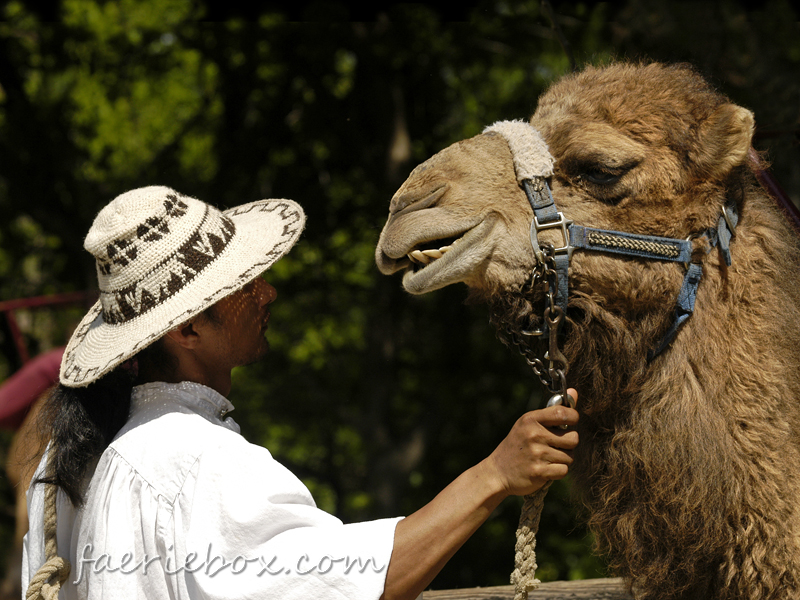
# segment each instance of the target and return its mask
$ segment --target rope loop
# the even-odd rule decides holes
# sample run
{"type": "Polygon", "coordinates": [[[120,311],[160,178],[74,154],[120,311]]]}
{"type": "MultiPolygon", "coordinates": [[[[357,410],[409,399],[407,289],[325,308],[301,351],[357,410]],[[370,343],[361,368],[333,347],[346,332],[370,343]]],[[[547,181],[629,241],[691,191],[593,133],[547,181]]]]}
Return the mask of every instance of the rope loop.
{"type": "Polygon", "coordinates": [[[70,563],[61,557],[56,556],[49,559],[36,573],[30,581],[25,595],[26,600],[56,600],[62,585],[68,578],[71,568],[70,563]],[[54,576],[57,580],[52,583],[49,582],[54,576]]]}
{"type": "MultiPolygon", "coordinates": [[[[43,515],[43,523],[45,543],[45,556],[46,562],[41,566],[30,580],[26,591],[25,600],[57,600],[61,587],[68,577],[71,569],[69,561],[59,556],[57,549],[57,486],[53,484],[45,484],[43,515]],[[55,577],[55,581],[50,581],[55,577]]],[[[53,474],[52,460],[48,458],[47,472],[53,474]]],[[[55,452],[51,447],[50,451],[55,452]]]]}

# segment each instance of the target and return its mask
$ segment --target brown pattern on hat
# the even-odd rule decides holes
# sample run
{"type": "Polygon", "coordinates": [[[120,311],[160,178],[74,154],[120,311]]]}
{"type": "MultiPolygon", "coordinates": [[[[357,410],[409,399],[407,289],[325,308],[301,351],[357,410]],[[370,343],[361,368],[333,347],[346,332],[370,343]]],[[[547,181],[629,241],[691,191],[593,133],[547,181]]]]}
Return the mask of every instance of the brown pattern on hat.
{"type": "MultiPolygon", "coordinates": [[[[103,291],[101,295],[104,322],[111,325],[124,323],[145,313],[164,302],[179,291],[222,254],[235,233],[236,229],[231,219],[220,214],[218,218],[207,209],[197,228],[176,251],[137,281],[120,289],[103,291]]],[[[145,234],[153,242],[156,230],[167,226],[165,221],[154,228],[150,228],[145,234]]]]}
{"type": "Polygon", "coordinates": [[[95,255],[98,273],[106,276],[111,275],[114,270],[126,267],[137,258],[139,250],[139,244],[158,241],[165,235],[169,234],[171,221],[184,216],[188,210],[188,205],[183,201],[178,193],[171,193],[166,195],[163,204],[165,211],[164,216],[152,216],[148,217],[125,237],[121,237],[113,240],[106,245],[105,256],[95,255]]]}

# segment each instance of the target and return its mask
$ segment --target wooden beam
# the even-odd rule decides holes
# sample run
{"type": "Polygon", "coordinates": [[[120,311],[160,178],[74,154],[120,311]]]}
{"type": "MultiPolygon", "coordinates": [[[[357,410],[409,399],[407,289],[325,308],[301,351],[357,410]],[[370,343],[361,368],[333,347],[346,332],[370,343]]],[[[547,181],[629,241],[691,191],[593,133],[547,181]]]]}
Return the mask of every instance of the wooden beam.
{"type": "MultiPolygon", "coordinates": [[[[593,579],[578,581],[562,581],[542,583],[538,589],[528,593],[528,600],[633,600],[632,596],[626,592],[622,580],[618,578],[608,578],[606,579],[593,579]]],[[[509,585],[480,588],[471,588],[448,590],[426,591],[416,600],[514,600],[514,587],[509,585]]]]}

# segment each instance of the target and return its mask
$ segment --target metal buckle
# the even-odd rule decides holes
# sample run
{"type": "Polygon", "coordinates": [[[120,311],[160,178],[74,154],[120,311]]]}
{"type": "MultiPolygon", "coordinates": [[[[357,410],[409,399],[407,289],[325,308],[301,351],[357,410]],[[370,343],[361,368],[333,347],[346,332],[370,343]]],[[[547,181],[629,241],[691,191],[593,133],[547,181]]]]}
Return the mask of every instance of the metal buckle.
{"type": "Polygon", "coordinates": [[[550,223],[540,224],[536,216],[534,215],[530,230],[530,239],[538,264],[544,264],[544,256],[538,241],[538,232],[548,229],[560,227],[563,239],[564,245],[554,249],[555,254],[566,253],[570,261],[574,248],[570,243],[568,227],[573,224],[572,220],[565,219],[563,213],[557,212],[559,219],[550,223]]]}

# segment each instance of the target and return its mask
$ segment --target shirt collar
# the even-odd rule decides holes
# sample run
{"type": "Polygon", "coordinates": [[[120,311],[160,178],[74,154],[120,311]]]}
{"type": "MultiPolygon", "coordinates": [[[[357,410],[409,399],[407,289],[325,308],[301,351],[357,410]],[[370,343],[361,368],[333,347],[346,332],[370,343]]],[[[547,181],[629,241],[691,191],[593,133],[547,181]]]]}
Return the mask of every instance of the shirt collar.
{"type": "Polygon", "coordinates": [[[213,389],[198,383],[185,381],[175,384],[160,382],[152,382],[133,387],[131,398],[130,420],[155,410],[159,413],[175,411],[196,413],[213,423],[221,425],[238,433],[240,428],[231,417],[225,416],[235,408],[230,401],[213,389]]]}

